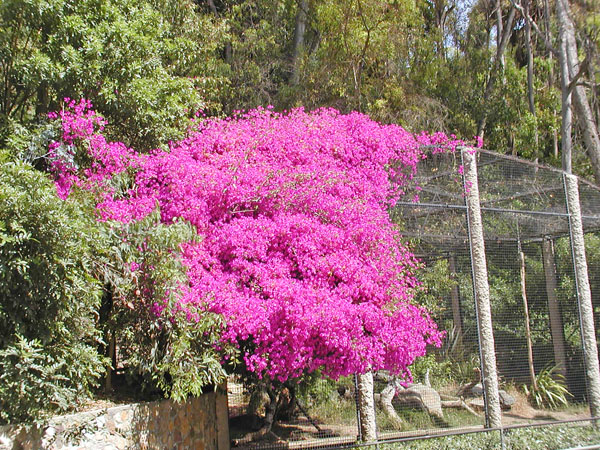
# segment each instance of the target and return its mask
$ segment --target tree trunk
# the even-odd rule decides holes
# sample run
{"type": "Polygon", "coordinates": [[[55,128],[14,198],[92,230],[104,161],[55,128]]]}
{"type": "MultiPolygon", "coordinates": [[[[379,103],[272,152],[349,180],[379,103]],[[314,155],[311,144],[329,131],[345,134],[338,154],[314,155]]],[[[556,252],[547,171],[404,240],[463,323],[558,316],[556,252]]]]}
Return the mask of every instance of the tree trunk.
{"type": "MultiPolygon", "coordinates": [[[[550,11],[549,0],[543,0],[544,16],[544,38],[547,43],[551,43],[551,34],[550,11]]],[[[553,57],[553,53],[551,49],[547,47],[547,57],[550,62],[550,68],[548,76],[548,88],[551,89],[555,86],[553,57]]],[[[556,159],[559,157],[558,133],[557,130],[552,130],[552,153],[556,159]]],[[[556,116],[556,111],[553,107],[553,116],[556,116]]]]}
{"type": "Polygon", "coordinates": [[[567,372],[564,330],[562,317],[556,293],[557,283],[553,241],[549,238],[545,238],[542,243],[542,250],[548,305],[550,324],[554,353],[556,372],[566,378],[567,372]]]}
{"type": "MultiPolygon", "coordinates": [[[[557,0],[556,5],[559,28],[560,51],[558,59],[562,59],[561,64],[561,75],[564,79],[561,84],[564,100],[566,88],[568,95],[572,89],[573,95],[573,104],[576,108],[578,121],[580,125],[586,150],[590,159],[596,183],[600,185],[600,139],[598,131],[584,86],[579,85],[571,86],[571,82],[578,76],[580,68],[574,25],[570,16],[570,8],[568,0],[557,0]]],[[[571,173],[569,161],[569,170],[564,170],[571,173]]],[[[571,102],[570,98],[566,101],[571,102]]],[[[571,151],[570,147],[568,157],[571,151]]]]}
{"type": "MultiPolygon", "coordinates": [[[[532,46],[531,29],[531,25],[529,21],[525,21],[526,46],[527,54],[527,81],[528,103],[530,112],[535,116],[536,115],[534,98],[533,77],[534,77],[533,70],[533,66],[534,62],[532,46]]],[[[528,13],[529,5],[529,1],[527,1],[525,5],[525,9],[528,13]]]]}
{"type": "MultiPolygon", "coordinates": [[[[525,22],[526,45],[527,55],[527,89],[529,110],[533,117],[536,117],[534,90],[534,61],[532,40],[531,33],[531,24],[527,19],[525,22]]],[[[535,152],[536,158],[538,154],[539,140],[537,124],[536,123],[534,139],[535,143],[535,152]]],[[[526,0],[525,9],[528,15],[530,0],[526,0]]]]}
{"type": "Polygon", "coordinates": [[[478,413],[472,408],[462,399],[458,399],[456,400],[442,400],[442,407],[447,408],[460,408],[465,410],[473,415],[480,418],[480,414],[478,413]]]}
{"type": "MultiPolygon", "coordinates": [[[[226,42],[225,45],[225,61],[229,64],[231,64],[232,60],[232,52],[233,54],[232,46],[231,42],[226,42]]],[[[210,10],[215,16],[219,15],[218,11],[214,2],[214,0],[207,0],[208,5],[210,10]]]]}
{"type": "Polygon", "coordinates": [[[37,91],[36,116],[44,116],[48,113],[49,99],[49,89],[47,81],[42,81],[39,85],[37,91]]]}
{"type": "MultiPolygon", "coordinates": [[[[594,320],[594,315],[585,249],[584,233],[579,196],[578,180],[574,175],[565,174],[564,177],[570,228],[571,247],[573,256],[580,319],[585,368],[587,382],[588,400],[592,417],[597,417],[600,413],[600,374],[598,352],[594,320]]],[[[599,425],[597,420],[594,425],[599,425]]]]}
{"type": "Polygon", "coordinates": [[[298,0],[294,36],[292,59],[292,71],[290,79],[290,84],[295,87],[299,81],[300,61],[305,44],[305,36],[307,19],[308,1],[306,0],[298,0]]]}
{"type": "Polygon", "coordinates": [[[450,276],[454,282],[451,289],[451,298],[453,321],[453,325],[455,336],[455,340],[457,347],[462,347],[463,332],[459,290],[458,285],[456,282],[456,265],[454,256],[449,256],[449,266],[450,276]]]}
{"type": "Polygon", "coordinates": [[[524,307],[525,329],[527,347],[528,361],[531,383],[532,389],[537,392],[537,383],[534,366],[532,342],[530,326],[530,320],[526,288],[526,276],[525,257],[519,243],[520,276],[521,286],[521,293],[524,307]]]}
{"type": "Polygon", "coordinates": [[[491,96],[498,74],[502,70],[504,53],[508,44],[511,35],[513,30],[513,22],[516,12],[516,8],[512,6],[509,13],[506,24],[503,29],[502,36],[500,44],[497,48],[496,56],[488,78],[482,100],[482,114],[477,126],[477,136],[483,137],[485,127],[487,119],[487,110],[486,106],[491,96]]]}
{"type": "MultiPolygon", "coordinates": [[[[504,29],[502,19],[502,0],[496,0],[495,10],[496,18],[496,48],[499,49],[502,43],[502,38],[504,29]]],[[[499,55],[498,61],[500,69],[503,74],[505,67],[505,61],[503,53],[499,55]]]]}
{"type": "Polygon", "coordinates": [[[557,0],[556,5],[557,15],[559,26],[559,50],[558,55],[561,79],[561,139],[562,167],[565,172],[572,173],[572,112],[571,107],[572,99],[570,87],[571,77],[568,67],[568,48],[567,37],[569,33],[573,33],[572,26],[573,25],[568,16],[568,10],[565,10],[566,0],[557,0]],[[568,30],[570,24],[571,31],[568,30]]]}
{"type": "Polygon", "coordinates": [[[111,393],[113,390],[113,385],[112,381],[114,372],[116,368],[116,338],[115,333],[113,330],[108,336],[108,355],[107,355],[111,362],[111,366],[107,369],[106,373],[105,382],[105,388],[104,386],[105,393],[111,393]]]}
{"type": "Polygon", "coordinates": [[[362,440],[367,442],[376,440],[376,423],[374,399],[374,382],[372,373],[368,372],[357,376],[358,382],[358,396],[360,423],[362,440]]]}
{"type": "Polygon", "coordinates": [[[403,422],[393,406],[392,401],[396,393],[396,388],[393,382],[390,382],[383,390],[380,394],[379,398],[379,402],[384,412],[392,424],[396,429],[402,429],[403,422]]]}
{"type": "Polygon", "coordinates": [[[598,130],[593,115],[584,87],[578,84],[573,91],[573,101],[577,114],[578,122],[581,128],[585,147],[591,162],[596,184],[600,184],[600,138],[598,134],[598,130]]]}
{"type": "Polygon", "coordinates": [[[209,6],[209,8],[214,15],[217,15],[218,13],[216,6],[213,0],[207,0],[207,2],[209,6]]]}
{"type": "Polygon", "coordinates": [[[483,386],[486,410],[486,426],[496,428],[502,427],[502,423],[496,363],[496,357],[491,312],[489,285],[487,274],[487,267],[477,174],[476,158],[471,149],[463,148],[462,154],[464,169],[464,189],[468,223],[475,304],[478,324],[483,386]]]}
{"type": "MultiPolygon", "coordinates": [[[[274,422],[277,411],[279,396],[274,390],[272,386],[267,383],[264,383],[257,388],[253,394],[254,395],[260,396],[263,391],[268,395],[268,400],[265,406],[265,416],[261,427],[256,431],[248,434],[241,440],[235,442],[236,445],[244,443],[247,443],[263,439],[266,435],[270,433],[274,422]]],[[[250,411],[251,408],[249,404],[249,412],[252,417],[256,417],[256,411],[250,411]]],[[[254,429],[257,424],[253,423],[252,426],[254,429]]]]}

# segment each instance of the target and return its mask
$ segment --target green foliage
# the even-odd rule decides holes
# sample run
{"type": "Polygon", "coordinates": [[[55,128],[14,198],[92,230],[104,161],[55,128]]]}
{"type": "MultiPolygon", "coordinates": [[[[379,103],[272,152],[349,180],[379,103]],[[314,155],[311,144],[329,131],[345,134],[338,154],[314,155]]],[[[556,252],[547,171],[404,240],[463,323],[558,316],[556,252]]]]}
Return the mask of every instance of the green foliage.
{"type": "Polygon", "coordinates": [[[197,324],[190,325],[186,317],[178,317],[166,323],[162,323],[165,342],[159,342],[152,348],[156,350],[152,355],[156,360],[151,375],[157,386],[169,397],[177,401],[185,400],[189,396],[199,396],[207,386],[215,386],[223,381],[226,375],[215,348],[218,336],[218,332],[222,323],[221,319],[216,315],[205,313],[205,317],[197,324]],[[162,345],[162,349],[158,346],[162,345]]]}
{"type": "MultiPolygon", "coordinates": [[[[558,154],[560,106],[557,59],[550,57],[539,39],[533,45],[533,83],[535,115],[529,110],[523,21],[516,20],[500,73],[494,74],[496,19],[487,2],[457,6],[454,1],[426,2],[379,0],[344,1],[234,0],[209,2],[165,0],[145,0],[70,2],[63,0],[6,0],[0,4],[0,78],[3,82],[0,105],[0,145],[16,135],[11,120],[31,128],[48,110],[59,109],[62,97],[89,97],[113,126],[109,130],[116,139],[146,149],[162,145],[184,134],[190,116],[200,107],[212,115],[271,103],[278,109],[300,106],[311,108],[330,105],[343,111],[358,109],[383,122],[396,122],[416,132],[423,129],[451,131],[467,140],[476,133],[478,120],[487,112],[486,148],[560,165],[558,154]],[[298,7],[305,2],[307,19],[298,61],[293,61],[298,7]],[[481,101],[488,78],[497,74],[496,85],[487,103],[481,101]],[[291,83],[293,68],[298,68],[298,83],[291,83]]],[[[593,47],[598,38],[598,14],[588,6],[572,5],[577,29],[593,47]]],[[[581,173],[590,174],[590,161],[576,135],[574,165],[581,173]]],[[[554,16],[549,18],[550,33],[555,32],[554,16]]]]}
{"type": "Polygon", "coordinates": [[[191,311],[177,312],[176,300],[187,280],[185,270],[176,254],[181,243],[193,241],[196,235],[190,224],[181,220],[168,226],[160,223],[160,212],[156,209],[152,214],[140,221],[125,224],[114,222],[107,222],[98,236],[104,241],[98,247],[98,256],[104,263],[99,265],[106,287],[100,324],[106,336],[116,336],[119,347],[119,358],[128,369],[130,376],[141,376],[142,388],[149,391],[159,388],[166,396],[182,401],[189,395],[199,395],[205,386],[219,384],[226,374],[221,365],[221,356],[227,349],[217,352],[216,347],[220,330],[224,324],[220,316],[199,310],[194,313],[196,317],[192,320],[191,311]],[[136,270],[136,265],[147,270],[136,270]]]}
{"type": "Polygon", "coordinates": [[[0,144],[11,134],[6,125],[12,120],[26,125],[50,110],[58,109],[64,97],[76,98],[86,97],[94,103],[96,109],[113,125],[109,131],[113,137],[140,148],[152,148],[182,136],[188,125],[188,120],[199,108],[217,112],[221,109],[217,100],[219,88],[223,83],[222,70],[215,53],[224,35],[223,26],[197,14],[192,1],[159,0],[102,0],[91,2],[69,2],[62,0],[10,0],[0,3],[0,67],[4,88],[0,105],[0,144]]]}
{"type": "Polygon", "coordinates": [[[600,433],[593,426],[549,426],[537,428],[507,430],[502,441],[498,432],[477,433],[421,440],[402,443],[380,445],[380,448],[387,450],[399,450],[403,449],[424,450],[434,448],[440,450],[464,450],[481,449],[498,450],[502,449],[509,450],[548,450],[560,448],[567,448],[583,446],[587,444],[597,444],[600,439],[600,433]]]}
{"type": "Polygon", "coordinates": [[[35,419],[52,411],[65,411],[88,398],[103,372],[106,362],[98,351],[115,335],[119,348],[119,358],[133,376],[140,377],[145,390],[160,389],[164,394],[177,400],[200,394],[205,386],[218,384],[225,375],[216,345],[223,323],[219,315],[198,311],[195,321],[175,308],[176,293],[187,281],[184,268],[175,253],[181,243],[192,239],[195,234],[188,222],[180,221],[170,226],[161,225],[158,210],[142,221],[126,225],[109,222],[97,222],[92,208],[93,199],[76,190],[67,201],[59,200],[50,179],[23,163],[12,163],[7,152],[1,157],[7,159],[0,172],[0,360],[2,381],[0,391],[1,421],[6,422],[35,419]],[[138,272],[133,264],[153,269],[138,272]]]}
{"type": "Polygon", "coordinates": [[[459,386],[474,381],[478,376],[476,371],[480,366],[478,355],[471,355],[461,352],[440,355],[432,352],[423,357],[417,358],[410,368],[415,382],[423,382],[425,378],[426,373],[429,372],[430,381],[434,387],[443,387],[452,384],[459,386]]]}
{"type": "Polygon", "coordinates": [[[46,176],[21,163],[5,162],[0,169],[0,360],[2,378],[0,400],[3,422],[37,418],[43,411],[64,410],[87,398],[104,369],[104,361],[95,350],[99,337],[95,324],[95,314],[101,297],[98,282],[92,277],[93,241],[96,227],[94,221],[73,201],[62,202],[56,195],[54,187],[46,176]]]}
{"type": "Polygon", "coordinates": [[[322,375],[318,373],[312,373],[303,377],[302,382],[298,385],[297,394],[301,400],[310,406],[337,400],[341,396],[338,392],[338,387],[343,387],[351,391],[354,391],[353,380],[351,377],[344,377],[337,381],[326,378],[322,378],[322,375]]]}
{"type": "MultiPolygon", "coordinates": [[[[439,323],[442,318],[447,318],[448,311],[445,307],[445,299],[449,299],[451,295],[451,291],[458,283],[450,272],[449,267],[448,259],[440,259],[423,267],[418,273],[419,279],[422,283],[422,288],[416,293],[415,300],[418,304],[427,308],[433,316],[437,318],[439,323]]],[[[451,328],[450,323],[448,327],[451,328]]]]}
{"type": "Polygon", "coordinates": [[[537,390],[532,386],[523,385],[523,390],[533,404],[539,408],[545,407],[556,408],[560,406],[566,406],[568,403],[568,399],[571,395],[566,386],[564,376],[556,372],[556,367],[542,369],[540,373],[536,375],[537,390]]]}
{"type": "Polygon", "coordinates": [[[98,356],[93,348],[83,343],[75,342],[67,346],[49,345],[43,346],[38,340],[28,341],[18,334],[13,342],[0,351],[0,423],[22,422],[45,417],[51,412],[65,412],[81,401],[80,395],[87,395],[104,368],[98,364],[98,356]]]}
{"type": "Polygon", "coordinates": [[[293,33],[294,10],[291,2],[260,0],[232,1],[224,12],[230,39],[227,45],[233,50],[228,59],[228,80],[230,84],[224,90],[224,100],[227,111],[279,103],[277,98],[278,92],[287,82],[290,70],[288,49],[293,33]]]}

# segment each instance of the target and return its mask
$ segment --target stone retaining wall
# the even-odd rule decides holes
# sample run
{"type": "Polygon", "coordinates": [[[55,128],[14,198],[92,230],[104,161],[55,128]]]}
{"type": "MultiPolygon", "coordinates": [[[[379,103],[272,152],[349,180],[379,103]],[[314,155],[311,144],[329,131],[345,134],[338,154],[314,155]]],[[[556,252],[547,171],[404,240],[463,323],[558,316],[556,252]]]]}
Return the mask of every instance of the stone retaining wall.
{"type": "Polygon", "coordinates": [[[53,450],[77,450],[171,449],[229,450],[228,414],[226,390],[219,388],[217,392],[206,393],[201,396],[178,404],[170,400],[133,404],[69,415],[53,417],[42,427],[27,427],[15,425],[0,427],[0,450],[32,450],[36,449],[53,450]]]}

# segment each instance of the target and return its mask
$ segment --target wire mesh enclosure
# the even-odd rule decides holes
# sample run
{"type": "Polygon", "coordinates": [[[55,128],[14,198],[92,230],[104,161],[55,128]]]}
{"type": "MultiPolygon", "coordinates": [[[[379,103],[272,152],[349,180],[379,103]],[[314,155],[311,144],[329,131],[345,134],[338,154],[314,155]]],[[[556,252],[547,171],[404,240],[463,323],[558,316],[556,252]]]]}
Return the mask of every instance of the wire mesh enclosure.
{"type": "Polygon", "coordinates": [[[356,389],[353,377],[338,380],[316,379],[304,388],[300,387],[296,392],[284,392],[284,402],[279,402],[280,411],[270,432],[265,435],[259,435],[264,420],[265,408],[268,400],[264,391],[258,386],[245,386],[232,376],[228,381],[228,394],[231,442],[233,447],[254,449],[279,448],[301,447],[333,447],[356,442],[358,437],[358,419],[356,403],[356,389]]]}
{"type": "MultiPolygon", "coordinates": [[[[582,334],[581,276],[576,276],[573,239],[573,216],[566,193],[565,174],[558,170],[482,150],[475,155],[492,329],[495,372],[482,365],[482,331],[477,288],[473,282],[473,272],[480,268],[473,264],[472,230],[465,198],[471,194],[472,185],[464,177],[464,152],[434,154],[420,162],[414,183],[404,198],[416,200],[399,203],[389,212],[422,263],[420,277],[423,284],[416,294],[416,301],[428,308],[438,324],[446,333],[442,348],[431,348],[427,356],[419,358],[412,366],[413,383],[407,385],[386,372],[373,374],[377,440],[399,440],[421,435],[476,430],[493,427],[519,427],[523,425],[590,419],[590,363],[594,357],[582,334]],[[500,424],[490,421],[489,373],[495,373],[501,415],[500,424]]],[[[233,445],[242,448],[332,447],[356,442],[361,439],[355,379],[316,380],[295,392],[289,392],[290,406],[282,410],[268,436],[257,436],[265,402],[260,393],[231,379],[229,385],[230,428],[233,445]]],[[[600,308],[600,189],[579,179],[579,198],[593,308],[600,308]]]]}

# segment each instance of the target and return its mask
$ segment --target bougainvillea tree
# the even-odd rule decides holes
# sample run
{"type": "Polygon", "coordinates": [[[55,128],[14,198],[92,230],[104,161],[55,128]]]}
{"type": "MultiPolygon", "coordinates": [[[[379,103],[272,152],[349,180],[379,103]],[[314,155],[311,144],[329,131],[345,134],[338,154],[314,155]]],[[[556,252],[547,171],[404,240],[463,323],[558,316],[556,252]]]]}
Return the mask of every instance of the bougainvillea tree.
{"type": "Polygon", "coordinates": [[[74,185],[97,192],[99,218],[127,223],[140,220],[158,208],[164,225],[184,219],[195,227],[197,238],[180,246],[180,255],[187,271],[188,283],[181,285],[175,301],[155,301],[154,314],[186,313],[189,321],[200,321],[203,310],[223,315],[225,321],[220,344],[237,347],[246,370],[279,383],[318,370],[331,378],[371,370],[385,369],[409,378],[408,366],[432,344],[439,344],[441,335],[425,310],[411,302],[418,284],[414,274],[418,263],[401,239],[400,232],[390,220],[386,210],[404,195],[403,187],[410,183],[424,145],[452,150],[459,142],[442,134],[414,135],[395,125],[381,125],[358,113],[344,115],[328,108],[309,113],[299,108],[282,114],[261,108],[226,119],[199,119],[185,140],[171,143],[169,149],[140,154],[120,143],[108,142],[101,133],[104,123],[83,100],[53,117],[62,122],[62,139],[52,144],[59,193],[65,197],[74,185]],[[75,148],[86,149],[85,159],[76,154],[75,148]]]}

